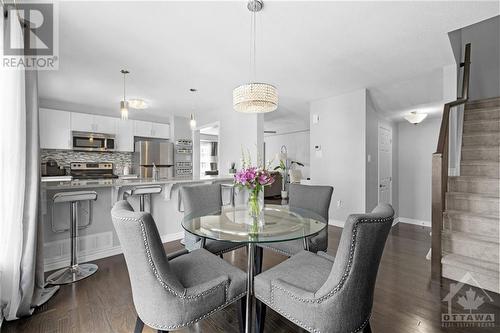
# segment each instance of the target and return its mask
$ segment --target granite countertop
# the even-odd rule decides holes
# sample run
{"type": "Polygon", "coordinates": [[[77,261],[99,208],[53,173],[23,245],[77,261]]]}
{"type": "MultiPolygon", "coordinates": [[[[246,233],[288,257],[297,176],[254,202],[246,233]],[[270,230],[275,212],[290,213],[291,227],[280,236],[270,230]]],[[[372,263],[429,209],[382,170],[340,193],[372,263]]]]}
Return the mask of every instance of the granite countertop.
{"type": "Polygon", "coordinates": [[[84,180],[79,180],[48,182],[41,183],[41,190],[56,190],[73,189],[96,188],[135,186],[156,184],[161,185],[172,184],[172,185],[184,183],[219,181],[229,181],[233,180],[233,175],[219,175],[217,176],[189,177],[177,177],[166,179],[153,180],[152,178],[122,179],[106,179],[84,180]]]}

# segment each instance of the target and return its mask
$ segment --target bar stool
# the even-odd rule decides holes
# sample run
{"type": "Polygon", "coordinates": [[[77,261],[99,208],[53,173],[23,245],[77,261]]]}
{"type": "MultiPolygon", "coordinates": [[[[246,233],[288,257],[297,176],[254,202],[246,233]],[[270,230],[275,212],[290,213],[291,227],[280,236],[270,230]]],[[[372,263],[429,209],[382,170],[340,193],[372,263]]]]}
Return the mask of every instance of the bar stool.
{"type": "Polygon", "coordinates": [[[137,186],[129,190],[126,190],[123,195],[123,198],[125,201],[128,196],[139,196],[140,206],[140,211],[143,212],[145,211],[145,197],[147,194],[150,198],[150,203],[151,201],[151,194],[158,194],[162,192],[162,187],[159,185],[146,185],[144,186],[137,186]]]}
{"type": "MultiPolygon", "coordinates": [[[[53,198],[53,204],[66,202],[70,202],[70,228],[68,229],[57,230],[53,227],[56,232],[70,231],[70,245],[71,251],[70,266],[57,271],[49,276],[47,280],[47,284],[58,285],[72,283],[83,279],[93,274],[98,270],[98,266],[92,263],[78,264],[77,254],[78,254],[78,215],[78,203],[82,201],[89,201],[89,207],[92,207],[92,201],[97,200],[97,193],[94,191],[76,191],[72,192],[64,192],[56,193],[53,198]]],[[[89,208],[89,223],[82,227],[88,227],[91,223],[92,208],[89,208]]],[[[52,216],[52,225],[54,218],[54,213],[52,216]]]]}

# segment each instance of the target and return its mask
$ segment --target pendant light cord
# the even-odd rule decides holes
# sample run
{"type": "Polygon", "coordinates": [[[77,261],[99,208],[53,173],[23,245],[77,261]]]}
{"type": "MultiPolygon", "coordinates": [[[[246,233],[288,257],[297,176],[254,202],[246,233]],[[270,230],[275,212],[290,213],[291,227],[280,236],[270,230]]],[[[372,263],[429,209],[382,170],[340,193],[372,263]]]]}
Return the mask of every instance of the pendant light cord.
{"type": "Polygon", "coordinates": [[[126,73],[123,73],[123,89],[124,101],[126,101],[126,73]]]}
{"type": "Polygon", "coordinates": [[[254,81],[255,83],[256,77],[256,11],[252,11],[251,16],[251,43],[250,52],[251,64],[250,62],[252,81],[254,81]]]}
{"type": "Polygon", "coordinates": [[[254,56],[253,60],[254,62],[253,66],[253,70],[254,82],[256,79],[256,61],[257,63],[256,54],[256,13],[254,10],[253,15],[253,50],[254,56]]]}

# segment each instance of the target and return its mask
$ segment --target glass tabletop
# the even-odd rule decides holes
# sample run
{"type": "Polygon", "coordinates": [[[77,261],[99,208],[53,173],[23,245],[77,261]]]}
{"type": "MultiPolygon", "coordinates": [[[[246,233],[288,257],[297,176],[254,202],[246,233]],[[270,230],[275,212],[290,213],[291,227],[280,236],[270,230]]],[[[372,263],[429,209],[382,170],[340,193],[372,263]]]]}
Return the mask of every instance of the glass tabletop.
{"type": "Polygon", "coordinates": [[[218,209],[205,209],[194,212],[185,216],[181,224],[185,230],[195,235],[209,239],[234,242],[247,243],[260,243],[279,242],[299,239],[316,234],[325,228],[327,224],[324,218],[317,214],[307,210],[295,208],[291,209],[285,206],[273,205],[265,205],[261,219],[257,222],[253,221],[248,212],[247,206],[224,206],[218,209]]]}

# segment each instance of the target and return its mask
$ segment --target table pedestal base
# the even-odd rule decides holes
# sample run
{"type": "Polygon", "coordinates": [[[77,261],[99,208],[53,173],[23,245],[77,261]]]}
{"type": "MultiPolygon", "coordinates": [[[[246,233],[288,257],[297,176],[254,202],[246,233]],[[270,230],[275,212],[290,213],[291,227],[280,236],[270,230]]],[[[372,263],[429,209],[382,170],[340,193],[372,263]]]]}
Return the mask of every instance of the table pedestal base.
{"type": "Polygon", "coordinates": [[[255,243],[247,243],[247,254],[248,258],[247,263],[247,285],[246,308],[246,318],[245,333],[252,333],[252,319],[253,291],[254,265],[255,243]]]}

